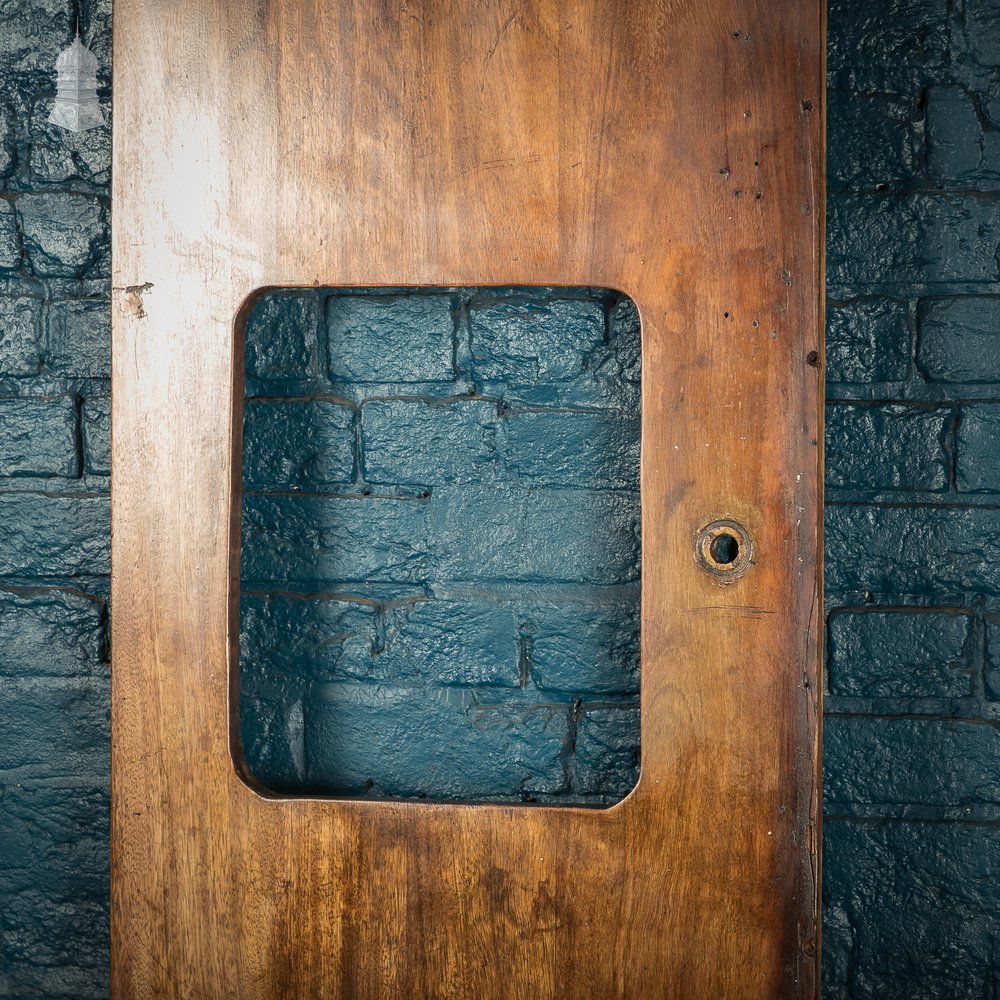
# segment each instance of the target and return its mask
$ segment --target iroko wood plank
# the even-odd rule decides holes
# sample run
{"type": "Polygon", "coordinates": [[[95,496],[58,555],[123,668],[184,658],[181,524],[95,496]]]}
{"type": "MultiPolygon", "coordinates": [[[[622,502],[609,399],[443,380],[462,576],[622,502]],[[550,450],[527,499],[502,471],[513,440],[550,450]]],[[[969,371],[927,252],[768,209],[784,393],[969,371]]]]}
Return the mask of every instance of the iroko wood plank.
{"type": "Polygon", "coordinates": [[[399,0],[115,0],[112,979],[116,998],[368,998],[781,998],[814,996],[817,960],[818,517],[821,253],[821,16],[819,0],[399,0]],[[635,792],[611,810],[274,798],[249,786],[233,762],[239,519],[241,363],[237,315],[256,288],[310,285],[603,285],[628,292],[643,319],[642,510],[642,774],[635,792]],[[719,517],[739,521],[754,538],[754,565],[729,585],[704,570],[694,555],[696,530],[719,517]]]}

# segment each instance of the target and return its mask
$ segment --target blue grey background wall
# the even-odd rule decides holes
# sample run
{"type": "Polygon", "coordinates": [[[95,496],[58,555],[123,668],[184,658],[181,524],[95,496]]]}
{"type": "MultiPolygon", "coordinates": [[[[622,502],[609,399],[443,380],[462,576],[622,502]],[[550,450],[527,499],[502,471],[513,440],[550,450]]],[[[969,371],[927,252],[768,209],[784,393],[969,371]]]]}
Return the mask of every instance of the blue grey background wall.
{"type": "MultiPolygon", "coordinates": [[[[1000,768],[997,763],[1000,686],[1000,588],[995,551],[1000,540],[1000,351],[1000,73],[1000,9],[993,0],[835,0],[829,9],[827,656],[824,993],[829,998],[976,998],[995,996],[1000,976],[1000,768]]],[[[108,132],[73,135],[46,126],[56,53],[70,40],[77,7],[67,0],[0,0],[0,427],[0,900],[0,996],[75,999],[107,996],[108,571],[108,132]]],[[[101,57],[104,104],[109,107],[110,3],[80,3],[82,30],[101,57]]]]}
{"type": "Polygon", "coordinates": [[[995,547],[1000,537],[1000,270],[1000,5],[990,0],[832,1],[828,10],[827,459],[826,528],[827,684],[824,727],[824,985],[828,998],[980,998],[995,994],[1000,977],[1000,678],[999,585],[995,547]]]}
{"type": "MultiPolygon", "coordinates": [[[[109,522],[109,130],[73,134],[47,125],[55,83],[54,59],[72,38],[76,8],[63,0],[6,0],[0,3],[0,523],[0,978],[0,997],[85,998],[107,996],[108,908],[109,663],[107,633],[109,522]]],[[[103,106],[109,108],[110,3],[81,7],[81,29],[100,57],[103,106]]]]}

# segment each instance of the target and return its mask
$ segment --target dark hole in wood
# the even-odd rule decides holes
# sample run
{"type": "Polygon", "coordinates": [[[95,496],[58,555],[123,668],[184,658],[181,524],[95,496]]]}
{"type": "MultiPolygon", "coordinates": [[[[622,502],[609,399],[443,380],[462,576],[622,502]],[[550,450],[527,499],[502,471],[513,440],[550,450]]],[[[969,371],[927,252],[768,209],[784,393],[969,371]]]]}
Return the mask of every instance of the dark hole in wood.
{"type": "Polygon", "coordinates": [[[720,565],[730,565],[738,559],[740,547],[739,541],[733,534],[723,533],[713,539],[710,545],[710,553],[713,559],[720,565]]]}

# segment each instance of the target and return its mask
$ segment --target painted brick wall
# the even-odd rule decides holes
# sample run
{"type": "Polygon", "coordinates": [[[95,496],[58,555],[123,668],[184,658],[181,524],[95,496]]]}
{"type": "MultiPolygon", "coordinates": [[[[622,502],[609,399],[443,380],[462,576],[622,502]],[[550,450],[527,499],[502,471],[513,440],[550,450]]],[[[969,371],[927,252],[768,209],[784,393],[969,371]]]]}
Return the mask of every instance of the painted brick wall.
{"type": "MultiPolygon", "coordinates": [[[[107,129],[74,136],[46,125],[54,83],[52,68],[58,51],[71,40],[73,10],[66,0],[0,0],[0,525],[0,978],[0,997],[96,998],[107,995],[108,839],[108,645],[107,641],[109,442],[108,220],[109,140],[107,129]]],[[[100,2],[80,12],[84,34],[92,33],[108,85],[110,3],[100,2]]]]}
{"type": "MultiPolygon", "coordinates": [[[[825,994],[828,999],[993,997],[1000,980],[996,728],[1000,680],[1000,612],[994,544],[1000,532],[996,422],[1000,396],[997,242],[1000,29],[996,3],[985,0],[843,0],[830,8],[829,419],[827,817],[825,831],[825,994]]],[[[4,431],[0,461],[0,687],[0,997],[106,997],[107,747],[107,134],[52,132],[44,123],[55,54],[70,37],[71,0],[0,0],[0,401],[4,431]]],[[[109,1],[81,3],[84,34],[93,26],[107,84],[109,1]]]]}
{"type": "Polygon", "coordinates": [[[829,7],[827,565],[828,646],[825,733],[824,985],[828,999],[972,998],[995,996],[1000,974],[1000,636],[1000,561],[1000,271],[1000,5],[990,0],[834,0],[829,7]]]}
{"type": "Polygon", "coordinates": [[[242,584],[242,728],[247,759],[256,775],[276,789],[385,796],[602,804],[619,799],[635,784],[639,751],[639,323],[632,303],[613,293],[541,290],[453,290],[446,292],[338,293],[327,290],[275,293],[259,301],[247,324],[242,584]]]}

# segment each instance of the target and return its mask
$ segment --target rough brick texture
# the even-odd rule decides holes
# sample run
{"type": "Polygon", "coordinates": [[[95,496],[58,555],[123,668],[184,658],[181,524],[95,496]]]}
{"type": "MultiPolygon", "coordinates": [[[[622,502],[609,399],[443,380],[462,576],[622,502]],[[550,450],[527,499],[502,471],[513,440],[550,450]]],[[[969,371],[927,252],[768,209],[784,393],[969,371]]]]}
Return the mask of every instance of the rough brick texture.
{"type": "Polygon", "coordinates": [[[919,608],[873,609],[842,607],[830,613],[827,645],[828,691],[835,696],[902,698],[921,697],[959,697],[972,694],[976,643],[979,632],[972,614],[962,611],[919,608]]]}
{"type": "Polygon", "coordinates": [[[278,791],[602,805],[621,798],[635,784],[639,750],[639,327],[634,308],[614,293],[517,289],[274,292],[259,301],[247,321],[248,397],[245,402],[241,654],[241,726],[250,769],[278,791]]]}
{"type": "MultiPolygon", "coordinates": [[[[828,545],[827,811],[824,829],[824,993],[830,1000],[981,1000],[999,980],[995,728],[1000,720],[1000,602],[996,410],[1000,403],[1000,277],[997,272],[1000,19],[996,4],[971,0],[834,0],[829,9],[829,275],[827,357],[831,436],[828,545]]],[[[0,477],[6,531],[0,546],[0,681],[9,740],[0,781],[0,996],[84,1000],[107,995],[107,488],[109,407],[107,249],[109,149],[106,129],[75,135],[47,126],[56,53],[69,40],[76,12],[100,59],[107,104],[111,40],[109,0],[0,0],[0,406],[10,407],[0,477]],[[63,434],[75,415],[72,465],[63,434]]],[[[425,758],[401,781],[387,761],[377,775],[349,754],[348,728],[362,729],[373,704],[390,721],[400,691],[436,692],[428,719],[460,734],[491,718],[476,743],[497,783],[527,796],[619,797],[634,768],[635,707],[635,582],[427,587],[362,579],[347,593],[248,592],[244,600],[244,674],[254,690],[241,704],[249,754],[265,777],[299,787],[337,760],[345,784],[387,794],[448,794],[456,787],[425,758]],[[306,755],[307,718],[321,729],[306,755]],[[343,710],[341,729],[321,724],[343,710]]],[[[261,446],[272,433],[282,444],[280,458],[248,442],[247,471],[254,492],[318,492],[340,504],[346,487],[429,506],[444,488],[537,480],[543,490],[596,490],[595,465],[572,456],[598,453],[609,491],[633,491],[627,424],[602,424],[602,409],[629,413],[638,377],[638,343],[626,336],[596,341],[597,317],[580,324],[564,355],[551,349],[553,305],[537,302],[533,353],[506,320],[504,306],[429,320],[420,357],[410,355],[410,335],[393,328],[378,359],[352,355],[367,319],[334,315],[343,367],[335,368],[327,314],[312,293],[278,299],[248,329],[247,370],[251,395],[288,398],[286,413],[307,413],[308,432],[291,438],[280,410],[256,423],[261,446]],[[422,427],[411,449],[399,449],[391,423],[422,427]],[[467,395],[499,390],[513,396],[508,412],[467,395]]],[[[629,322],[626,307],[607,317],[612,331],[629,322]]]]}
{"type": "Polygon", "coordinates": [[[948,447],[952,412],[946,408],[922,409],[911,405],[879,403],[870,405],[841,403],[829,407],[826,425],[826,482],[828,486],[841,487],[917,490],[937,492],[948,489],[950,465],[948,447]],[[870,450],[857,448],[859,440],[878,441],[879,446],[870,450]]]}
{"type": "Polygon", "coordinates": [[[101,57],[101,95],[109,101],[109,0],[0,0],[0,424],[0,705],[0,997],[95,1000],[108,994],[109,650],[108,646],[109,448],[110,341],[108,315],[108,231],[109,129],[74,134],[47,125],[55,83],[54,60],[71,39],[77,11],[85,38],[92,29],[107,36],[95,46],[101,57]]]}
{"type": "Polygon", "coordinates": [[[999,665],[1000,580],[995,553],[1000,542],[1000,112],[1000,20],[996,4],[971,0],[831,0],[828,21],[829,36],[826,601],[828,610],[825,747],[823,994],[831,1000],[969,1000],[994,994],[1000,974],[995,915],[1000,908],[996,832],[1000,811],[1000,678],[999,665]]]}
{"type": "Polygon", "coordinates": [[[847,821],[827,819],[824,829],[824,963],[825,995],[830,998],[878,998],[882,1000],[976,1000],[989,996],[996,976],[996,934],[997,886],[1000,881],[1000,830],[996,825],[907,821],[847,821]]]}
{"type": "Polygon", "coordinates": [[[372,684],[329,684],[317,686],[305,701],[305,781],[310,789],[344,794],[490,800],[533,799],[566,791],[565,763],[572,707],[565,704],[544,704],[533,698],[490,701],[471,688],[392,684],[386,687],[372,684]]]}

